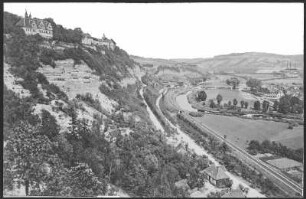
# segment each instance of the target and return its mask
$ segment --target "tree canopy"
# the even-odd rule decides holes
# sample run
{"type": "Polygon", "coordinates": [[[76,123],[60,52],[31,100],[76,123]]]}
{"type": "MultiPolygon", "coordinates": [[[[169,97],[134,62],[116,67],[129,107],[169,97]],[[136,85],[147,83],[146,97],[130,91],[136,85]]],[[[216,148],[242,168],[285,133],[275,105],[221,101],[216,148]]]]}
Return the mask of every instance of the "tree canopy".
{"type": "Polygon", "coordinates": [[[249,78],[251,79],[247,80],[246,85],[252,89],[259,88],[261,85],[261,81],[260,80],[253,78],[249,78]]]}
{"type": "Polygon", "coordinates": [[[197,94],[197,99],[196,97],[197,101],[206,101],[207,95],[205,91],[203,89],[201,92],[200,90],[197,94]]]}
{"type": "Polygon", "coordinates": [[[226,83],[231,86],[232,86],[233,89],[236,89],[240,82],[238,78],[234,77],[230,77],[232,78],[226,80],[226,83]]]}

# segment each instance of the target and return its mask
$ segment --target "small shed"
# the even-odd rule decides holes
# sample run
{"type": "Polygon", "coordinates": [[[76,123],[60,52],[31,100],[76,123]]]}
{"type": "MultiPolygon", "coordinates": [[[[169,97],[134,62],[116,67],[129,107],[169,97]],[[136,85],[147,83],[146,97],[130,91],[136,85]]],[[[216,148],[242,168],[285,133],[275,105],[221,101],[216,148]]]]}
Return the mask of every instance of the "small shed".
{"type": "Polygon", "coordinates": [[[229,177],[225,174],[225,170],[223,166],[211,166],[201,171],[201,172],[208,181],[215,186],[220,188],[227,187],[227,186],[230,182],[230,181],[229,177]]]}

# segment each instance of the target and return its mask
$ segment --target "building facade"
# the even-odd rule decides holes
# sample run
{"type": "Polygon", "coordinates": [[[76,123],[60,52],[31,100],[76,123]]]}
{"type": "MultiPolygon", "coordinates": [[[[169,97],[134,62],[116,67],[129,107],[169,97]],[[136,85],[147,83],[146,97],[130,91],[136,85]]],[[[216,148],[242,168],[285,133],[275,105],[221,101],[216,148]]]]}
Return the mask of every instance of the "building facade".
{"type": "Polygon", "coordinates": [[[28,15],[26,11],[25,13],[25,17],[18,21],[16,25],[21,27],[24,31],[26,35],[33,35],[38,34],[47,39],[49,39],[53,37],[53,29],[51,23],[48,22],[48,21],[36,18],[32,18],[31,14],[28,15]]]}
{"type": "Polygon", "coordinates": [[[273,92],[268,94],[265,94],[264,97],[269,99],[272,100],[279,100],[283,95],[284,97],[284,95],[283,91],[279,90],[277,92],[273,92]]]}
{"type": "Polygon", "coordinates": [[[93,46],[91,45],[100,46],[104,46],[108,48],[109,49],[114,50],[116,46],[116,43],[111,39],[106,38],[104,34],[103,35],[102,39],[98,39],[93,37],[88,34],[84,34],[82,40],[82,44],[87,45],[93,46]]]}

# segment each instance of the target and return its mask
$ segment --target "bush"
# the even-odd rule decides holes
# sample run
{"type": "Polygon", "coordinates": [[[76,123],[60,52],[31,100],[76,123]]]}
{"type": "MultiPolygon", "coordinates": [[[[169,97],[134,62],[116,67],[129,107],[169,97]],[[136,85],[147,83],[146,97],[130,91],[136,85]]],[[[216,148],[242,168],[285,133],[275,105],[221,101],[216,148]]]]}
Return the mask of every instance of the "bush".
{"type": "Polygon", "coordinates": [[[65,28],[61,25],[57,25],[52,18],[50,18],[45,19],[45,20],[51,23],[53,30],[53,39],[59,41],[61,41],[69,43],[79,43],[80,45],[82,38],[82,34],[83,34],[81,29],[79,28],[75,28],[74,30],[65,28]]]}
{"type": "Polygon", "coordinates": [[[59,99],[63,99],[62,100],[67,102],[68,101],[68,97],[65,92],[61,91],[59,87],[54,84],[50,83],[52,84],[44,85],[42,85],[42,88],[46,89],[50,94],[51,92],[54,93],[59,99]]]}
{"type": "Polygon", "coordinates": [[[91,93],[87,93],[84,95],[77,94],[76,99],[82,100],[83,101],[90,106],[101,112],[103,111],[102,107],[98,99],[96,99],[94,100],[91,93]]]}
{"type": "Polygon", "coordinates": [[[201,117],[205,114],[198,112],[190,112],[189,115],[191,115],[193,117],[201,117]]]}
{"type": "Polygon", "coordinates": [[[54,69],[56,65],[54,61],[55,53],[53,50],[47,49],[44,48],[41,53],[40,56],[40,60],[43,64],[52,66],[54,69]]]}

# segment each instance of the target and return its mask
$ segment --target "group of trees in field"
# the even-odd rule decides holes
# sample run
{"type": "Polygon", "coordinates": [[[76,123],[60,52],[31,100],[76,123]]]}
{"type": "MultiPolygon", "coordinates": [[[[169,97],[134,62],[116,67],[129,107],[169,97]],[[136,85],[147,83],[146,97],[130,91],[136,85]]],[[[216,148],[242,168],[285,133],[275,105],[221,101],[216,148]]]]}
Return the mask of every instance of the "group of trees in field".
{"type": "Polygon", "coordinates": [[[274,101],[272,106],[268,101],[264,100],[262,104],[258,100],[254,102],[254,110],[262,110],[263,112],[267,112],[269,109],[269,107],[272,107],[272,110],[285,114],[290,113],[296,113],[300,114],[303,113],[304,105],[304,103],[302,99],[301,101],[298,97],[289,95],[284,95],[286,96],[282,96],[279,101],[274,101]]]}
{"type": "Polygon", "coordinates": [[[251,88],[251,90],[259,89],[260,88],[262,84],[260,80],[253,78],[251,78],[247,80],[246,85],[251,88]]]}
{"type": "MultiPolygon", "coordinates": [[[[235,98],[234,97],[233,101],[229,101],[223,105],[225,106],[223,107],[227,107],[229,109],[235,109],[239,108],[238,105],[238,100],[235,98]]],[[[243,108],[247,109],[249,105],[250,104],[246,101],[242,100],[240,102],[240,106],[241,110],[243,108]]]]}
{"type": "Polygon", "coordinates": [[[304,107],[304,101],[299,99],[298,97],[289,95],[285,95],[280,98],[279,103],[276,103],[274,107],[276,108],[278,112],[286,114],[287,113],[296,113],[300,114],[303,113],[304,107]]]}
{"type": "Polygon", "coordinates": [[[247,149],[250,154],[265,153],[269,153],[283,157],[285,157],[301,162],[303,162],[304,153],[302,148],[294,150],[295,149],[291,149],[285,146],[280,143],[277,143],[273,141],[271,143],[269,140],[265,140],[261,142],[260,142],[256,140],[251,140],[248,145],[247,149]]]}
{"type": "Polygon", "coordinates": [[[197,94],[196,99],[198,102],[205,102],[207,98],[207,95],[205,91],[203,90],[201,92],[200,90],[197,94]]]}
{"type": "Polygon", "coordinates": [[[253,78],[251,78],[247,80],[246,85],[251,88],[250,89],[255,95],[257,92],[266,93],[270,93],[269,89],[264,87],[262,87],[262,82],[260,80],[253,78]]]}
{"type": "Polygon", "coordinates": [[[233,89],[236,89],[240,83],[239,79],[235,77],[231,77],[231,78],[226,80],[226,84],[228,84],[228,85],[232,86],[233,89]]]}
{"type": "MultiPolygon", "coordinates": [[[[223,96],[220,94],[219,93],[216,97],[217,105],[212,98],[211,100],[210,98],[209,102],[209,106],[210,108],[214,108],[221,107],[221,103],[223,99],[223,96]]],[[[204,90],[200,90],[202,91],[197,92],[196,97],[195,96],[196,101],[200,102],[204,102],[204,104],[207,98],[207,95],[205,91],[204,90]]],[[[238,102],[239,101],[235,98],[234,97],[233,101],[228,101],[228,103],[225,103],[224,106],[225,107],[234,109],[237,108],[238,102]]],[[[245,101],[241,100],[240,103],[241,108],[243,108],[247,109],[249,104],[247,103],[249,102],[245,101]]]]}

